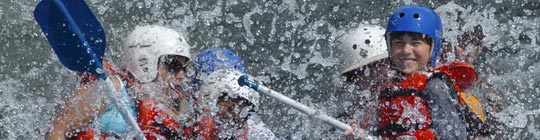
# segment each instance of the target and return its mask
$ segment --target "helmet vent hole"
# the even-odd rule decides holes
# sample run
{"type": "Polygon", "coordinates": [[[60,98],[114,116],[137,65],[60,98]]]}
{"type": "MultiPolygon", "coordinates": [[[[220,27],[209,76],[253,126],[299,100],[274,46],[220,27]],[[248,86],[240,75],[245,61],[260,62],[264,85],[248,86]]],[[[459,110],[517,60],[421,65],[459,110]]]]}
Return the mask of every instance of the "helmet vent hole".
{"type": "Polygon", "coordinates": [[[366,39],[365,42],[365,44],[369,45],[371,42],[369,39],[366,39]]]}
{"type": "Polygon", "coordinates": [[[419,14],[415,13],[414,15],[413,13],[413,18],[417,19],[421,16],[419,14]]]}
{"type": "Polygon", "coordinates": [[[355,50],[357,49],[357,45],[355,44],[351,47],[355,50]]]}
{"type": "Polygon", "coordinates": [[[405,14],[404,13],[400,13],[399,16],[401,18],[405,16],[405,14]]]}
{"type": "Polygon", "coordinates": [[[145,67],[141,70],[144,72],[148,72],[148,69],[149,68],[145,67]]]}
{"type": "Polygon", "coordinates": [[[148,63],[148,59],[146,58],[141,58],[137,61],[139,61],[139,63],[143,64],[147,64],[148,63]]]}

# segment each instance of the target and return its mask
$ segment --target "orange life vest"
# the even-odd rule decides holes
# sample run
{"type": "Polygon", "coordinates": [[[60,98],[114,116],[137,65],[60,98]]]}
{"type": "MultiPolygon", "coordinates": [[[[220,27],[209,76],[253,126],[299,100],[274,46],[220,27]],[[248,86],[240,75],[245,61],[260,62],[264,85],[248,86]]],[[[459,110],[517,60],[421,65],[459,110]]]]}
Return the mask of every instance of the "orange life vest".
{"type": "MultiPolygon", "coordinates": [[[[474,84],[478,77],[474,67],[468,64],[459,62],[454,62],[430,70],[425,73],[412,73],[403,79],[390,81],[386,85],[386,89],[381,92],[378,102],[379,106],[379,116],[380,118],[377,133],[381,135],[383,139],[396,139],[408,137],[414,137],[419,140],[432,140],[437,138],[433,129],[431,129],[431,121],[432,121],[426,101],[422,96],[424,90],[430,78],[441,78],[444,76],[451,80],[451,85],[456,89],[455,94],[450,96],[460,98],[458,94],[462,92],[467,88],[474,84]]],[[[459,99],[461,105],[462,99],[459,99]]]]}

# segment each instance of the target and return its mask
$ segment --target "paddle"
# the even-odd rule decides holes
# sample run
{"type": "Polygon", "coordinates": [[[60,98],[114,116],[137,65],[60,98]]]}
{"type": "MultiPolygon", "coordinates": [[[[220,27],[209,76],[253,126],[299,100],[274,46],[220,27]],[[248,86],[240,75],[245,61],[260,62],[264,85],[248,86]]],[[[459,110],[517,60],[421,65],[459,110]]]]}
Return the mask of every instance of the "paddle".
{"type": "Polygon", "coordinates": [[[88,72],[94,74],[99,78],[105,81],[106,90],[109,98],[120,112],[122,116],[130,128],[134,129],[138,133],[137,140],[145,139],[141,131],[132,115],[131,116],[126,107],[112,95],[114,91],[111,81],[108,79],[102,64],[102,57],[106,47],[105,31],[84,0],[42,0],[37,6],[34,12],[35,18],[62,64],[70,70],[81,72],[88,72]]]}
{"type": "Polygon", "coordinates": [[[257,82],[249,80],[247,75],[242,75],[238,80],[238,84],[241,86],[247,86],[255,90],[260,93],[278,100],[279,101],[288,105],[291,106],[297,110],[301,111],[303,113],[316,118],[341,130],[344,131],[351,129],[351,127],[350,126],[323,113],[310,107],[296,101],[284,95],[265,86],[261,85],[257,82]]]}
{"type": "MultiPolygon", "coordinates": [[[[344,132],[352,129],[350,126],[336,119],[321,112],[303,104],[296,101],[282,94],[256,82],[248,79],[248,75],[243,75],[238,78],[238,84],[241,86],[247,86],[251,88],[264,95],[269,96],[298,110],[305,114],[318,119],[334,127],[339,129],[344,132]]],[[[362,139],[371,140],[375,140],[379,138],[366,134],[366,130],[359,128],[355,128],[356,134],[353,135],[361,134],[362,139]]]]}

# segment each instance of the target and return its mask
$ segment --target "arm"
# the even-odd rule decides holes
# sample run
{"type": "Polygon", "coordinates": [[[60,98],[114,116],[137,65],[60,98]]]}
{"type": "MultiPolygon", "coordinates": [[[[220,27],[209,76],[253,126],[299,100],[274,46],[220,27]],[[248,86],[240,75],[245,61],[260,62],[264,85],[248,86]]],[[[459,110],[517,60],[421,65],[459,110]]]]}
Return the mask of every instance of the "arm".
{"type": "Polygon", "coordinates": [[[473,35],[477,33],[474,32],[472,33],[465,33],[462,35],[458,37],[458,43],[459,41],[458,47],[455,48],[455,52],[458,60],[463,61],[470,64],[474,64],[482,51],[484,47],[483,43],[480,37],[473,35]]]}
{"type": "Polygon", "coordinates": [[[438,139],[467,139],[466,123],[464,117],[461,113],[460,108],[458,103],[457,98],[452,98],[453,94],[457,95],[453,86],[448,86],[447,82],[452,82],[449,80],[442,80],[448,78],[434,78],[429,80],[424,91],[424,97],[429,109],[432,120],[432,129],[434,129],[438,139]]]}
{"type": "MultiPolygon", "coordinates": [[[[66,139],[66,133],[71,132],[75,132],[75,130],[81,130],[88,126],[92,120],[96,119],[98,114],[99,114],[105,110],[105,105],[103,95],[99,89],[99,80],[96,80],[83,85],[76,90],[74,95],[67,100],[65,106],[61,108],[56,116],[53,121],[52,131],[48,132],[45,136],[46,139],[53,140],[61,140],[66,139]]],[[[120,87],[118,79],[110,78],[118,91],[120,87]]]]}
{"type": "Polygon", "coordinates": [[[457,45],[453,45],[449,42],[443,39],[443,44],[441,56],[441,63],[448,63],[452,61],[460,61],[465,62],[470,64],[474,64],[479,56],[485,48],[482,40],[485,36],[482,27],[479,25],[474,27],[474,31],[470,32],[466,32],[458,36],[457,39],[458,40],[457,45]],[[455,56],[455,58],[450,60],[450,56],[455,56]]]}

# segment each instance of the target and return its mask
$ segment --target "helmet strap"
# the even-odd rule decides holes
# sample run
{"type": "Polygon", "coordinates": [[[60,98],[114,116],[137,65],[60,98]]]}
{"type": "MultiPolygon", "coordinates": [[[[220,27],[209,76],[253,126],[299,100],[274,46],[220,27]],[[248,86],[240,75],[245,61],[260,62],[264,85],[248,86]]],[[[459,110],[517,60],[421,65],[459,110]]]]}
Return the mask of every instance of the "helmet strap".
{"type": "Polygon", "coordinates": [[[431,61],[433,58],[433,57],[437,58],[435,57],[437,56],[433,56],[434,47],[435,45],[435,41],[432,37],[432,41],[433,40],[430,46],[430,56],[429,54],[430,58],[427,65],[428,65],[428,67],[432,65],[431,62],[431,61]]]}

